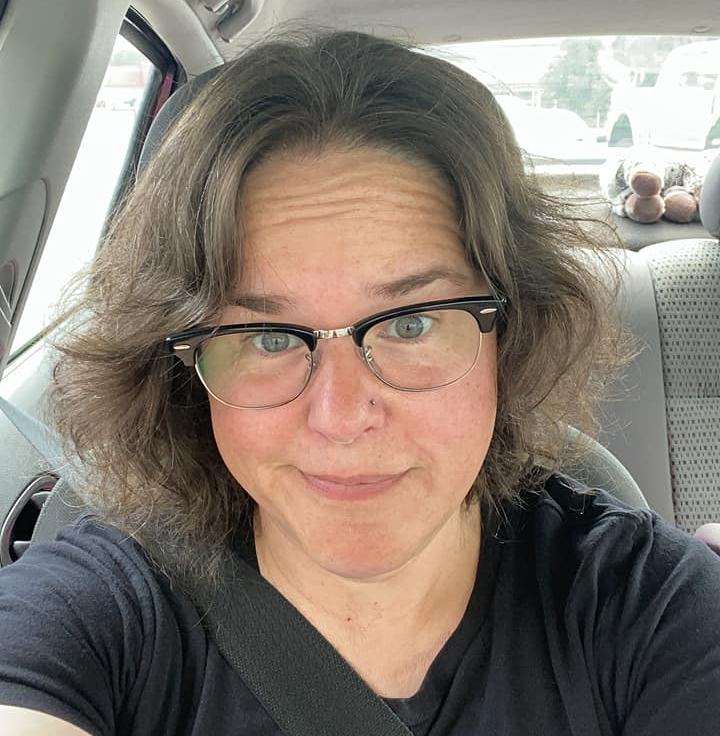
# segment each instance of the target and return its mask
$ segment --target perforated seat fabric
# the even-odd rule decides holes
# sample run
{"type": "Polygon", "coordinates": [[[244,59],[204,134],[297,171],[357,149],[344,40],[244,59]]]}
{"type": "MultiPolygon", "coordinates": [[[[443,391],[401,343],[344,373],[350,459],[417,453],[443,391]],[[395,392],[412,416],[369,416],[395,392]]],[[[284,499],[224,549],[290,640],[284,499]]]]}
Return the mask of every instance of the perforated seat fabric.
{"type": "Polygon", "coordinates": [[[642,348],[618,387],[616,402],[608,402],[601,442],[624,464],[641,488],[651,507],[672,523],[691,533],[707,523],[720,522],[720,246],[714,238],[720,237],[720,155],[706,174],[700,205],[703,225],[711,237],[669,241],[648,246],[636,252],[625,251],[622,257],[624,279],[618,305],[626,326],[642,348]]]}
{"type": "Polygon", "coordinates": [[[676,526],[692,533],[703,524],[720,520],[720,243],[710,239],[668,242],[649,246],[640,252],[650,271],[653,282],[659,322],[672,492],[676,526]]]}

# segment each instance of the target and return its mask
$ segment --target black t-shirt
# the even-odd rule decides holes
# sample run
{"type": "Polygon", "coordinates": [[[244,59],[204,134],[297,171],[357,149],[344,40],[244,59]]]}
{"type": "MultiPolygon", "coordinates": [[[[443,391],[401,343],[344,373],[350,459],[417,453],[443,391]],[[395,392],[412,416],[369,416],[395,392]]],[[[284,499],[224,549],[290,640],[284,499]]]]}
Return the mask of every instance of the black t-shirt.
{"type": "MultiPolygon", "coordinates": [[[[508,509],[506,520],[486,519],[476,584],[462,622],[434,661],[417,695],[386,701],[417,736],[518,735],[571,736],[701,736],[719,733],[720,725],[720,560],[705,546],[646,511],[629,509],[605,494],[577,495],[568,480],[552,477],[542,494],[527,495],[525,507],[508,509]]],[[[22,706],[56,715],[95,735],[123,734],[278,736],[279,729],[209,640],[191,603],[171,591],[132,540],[90,517],[62,531],[55,543],[36,546],[0,574],[0,703],[22,706]]]]}

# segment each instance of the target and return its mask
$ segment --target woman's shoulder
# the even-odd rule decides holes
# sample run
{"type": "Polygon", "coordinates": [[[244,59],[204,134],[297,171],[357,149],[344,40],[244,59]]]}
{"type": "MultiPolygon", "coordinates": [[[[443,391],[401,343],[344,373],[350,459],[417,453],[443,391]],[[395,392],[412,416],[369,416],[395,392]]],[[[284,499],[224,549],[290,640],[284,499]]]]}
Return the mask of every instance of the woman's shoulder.
{"type": "Polygon", "coordinates": [[[552,476],[526,510],[528,547],[532,552],[538,593],[548,630],[564,633],[554,641],[573,641],[577,646],[567,648],[563,668],[580,648],[593,675],[599,700],[610,705],[628,733],[676,733],[691,722],[698,727],[692,733],[707,733],[707,723],[715,722],[719,711],[699,708],[690,715],[684,712],[689,700],[716,702],[720,691],[720,648],[717,642],[717,627],[720,622],[720,559],[710,548],[649,510],[631,507],[601,490],[589,489],[571,478],[552,476]]]}
{"type": "Polygon", "coordinates": [[[178,687],[183,686],[182,661],[189,648],[202,659],[205,640],[194,609],[175,594],[156,571],[138,543],[118,529],[88,515],[60,530],[54,542],[33,545],[19,560],[0,572],[0,607],[3,617],[3,636],[0,642],[0,703],[32,708],[60,717],[92,733],[111,733],[123,704],[140,698],[142,689],[155,689],[171,670],[177,673],[178,687]]]}
{"type": "Polygon", "coordinates": [[[199,616],[194,606],[153,563],[139,542],[126,532],[88,512],[58,531],[55,540],[32,545],[18,561],[0,571],[0,601],[12,601],[18,606],[30,606],[57,626],[76,620],[88,639],[97,638],[96,644],[111,636],[122,634],[125,651],[146,649],[161,635],[167,635],[169,624],[173,621],[176,629],[198,627],[199,616]],[[157,621],[162,621],[164,625],[161,630],[157,621]]]}
{"type": "Polygon", "coordinates": [[[684,531],[673,526],[649,509],[630,506],[601,489],[591,488],[572,478],[558,473],[549,477],[541,490],[530,497],[521,516],[533,539],[536,553],[541,553],[544,547],[552,547],[556,554],[563,555],[567,564],[573,562],[579,566],[590,566],[599,572],[601,568],[642,564],[647,574],[652,570],[669,572],[673,567],[681,566],[688,571],[702,570],[714,577],[720,572],[720,558],[705,545],[684,531]]]}
{"type": "Polygon", "coordinates": [[[81,598],[87,604],[94,603],[88,610],[124,603],[124,608],[158,605],[166,595],[167,589],[140,545],[128,534],[91,513],[87,513],[58,531],[55,540],[32,545],[19,560],[0,572],[0,590],[6,591],[10,588],[19,588],[31,595],[33,591],[43,590],[46,595],[57,589],[81,598]]]}
{"type": "Polygon", "coordinates": [[[557,475],[551,477],[520,516],[526,521],[522,535],[546,619],[563,628],[576,626],[579,631],[593,631],[601,650],[608,651],[605,642],[612,640],[625,649],[616,652],[620,659],[631,652],[662,661],[668,654],[662,647],[672,647],[690,657],[694,646],[696,656],[711,651],[720,669],[720,653],[715,634],[720,617],[720,558],[710,548],[687,533],[673,526],[648,509],[630,507],[602,490],[590,489],[568,477],[557,475]],[[693,646],[685,646],[689,630],[694,634],[693,646]]]}
{"type": "Polygon", "coordinates": [[[684,557],[688,549],[698,552],[707,560],[720,562],[707,546],[697,541],[690,535],[665,521],[657,513],[645,508],[631,506],[600,488],[591,488],[576,479],[560,474],[554,474],[549,477],[540,491],[529,505],[536,534],[559,534],[581,553],[591,552],[596,554],[606,546],[609,553],[615,549],[615,556],[630,553],[643,547],[661,545],[667,556],[679,555],[684,557]]]}
{"type": "Polygon", "coordinates": [[[637,621],[646,621],[649,631],[662,619],[675,638],[684,636],[683,630],[700,626],[698,619],[720,621],[720,558],[708,546],[668,523],[648,509],[632,507],[599,489],[591,489],[569,477],[554,474],[537,490],[524,494],[521,505],[510,508],[495,532],[512,585],[535,592],[543,616],[550,625],[565,626],[570,619],[600,628],[595,618],[601,616],[607,635],[621,635],[623,621],[633,632],[637,621]]]}

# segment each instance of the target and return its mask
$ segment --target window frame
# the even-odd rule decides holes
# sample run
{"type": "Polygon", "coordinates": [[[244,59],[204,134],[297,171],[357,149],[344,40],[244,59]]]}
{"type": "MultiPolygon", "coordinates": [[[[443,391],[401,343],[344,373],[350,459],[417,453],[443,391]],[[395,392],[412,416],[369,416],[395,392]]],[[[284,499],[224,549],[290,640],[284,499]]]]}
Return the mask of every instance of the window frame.
{"type": "Polygon", "coordinates": [[[159,72],[146,91],[137,119],[132,142],[128,148],[124,166],[124,173],[118,180],[117,185],[109,206],[104,228],[101,234],[101,239],[113,214],[133,184],[141,152],[151,124],[162,106],[178,87],[188,80],[184,69],[163,41],[139,13],[131,7],[128,11],[119,34],[138,49],[156,68],[159,72]]]}
{"type": "MultiPolygon", "coordinates": [[[[145,91],[120,174],[116,182],[105,216],[98,240],[98,249],[102,243],[114,214],[134,183],[139,158],[151,124],[161,107],[176,89],[186,81],[187,77],[184,69],[163,41],[139,13],[129,7],[118,34],[131,44],[150,61],[156,70],[145,91]]],[[[40,329],[24,343],[11,352],[7,361],[6,369],[47,337],[57,324],[51,323],[40,329]]],[[[32,293],[33,283],[28,286],[28,294],[32,293]]]]}

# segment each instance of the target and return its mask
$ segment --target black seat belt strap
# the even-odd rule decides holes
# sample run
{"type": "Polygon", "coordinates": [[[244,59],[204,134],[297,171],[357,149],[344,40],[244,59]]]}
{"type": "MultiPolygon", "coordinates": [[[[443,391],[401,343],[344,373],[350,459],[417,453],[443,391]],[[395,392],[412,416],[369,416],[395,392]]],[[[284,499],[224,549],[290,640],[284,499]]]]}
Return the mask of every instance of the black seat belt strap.
{"type": "Polygon", "coordinates": [[[331,645],[282,595],[244,561],[236,556],[228,562],[222,576],[222,587],[207,604],[207,624],[219,649],[228,662],[241,676],[284,733],[294,736],[411,736],[411,732],[383,700],[378,697],[331,645]]]}

